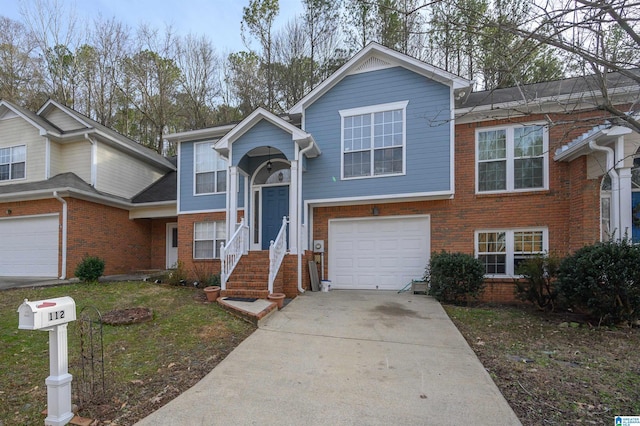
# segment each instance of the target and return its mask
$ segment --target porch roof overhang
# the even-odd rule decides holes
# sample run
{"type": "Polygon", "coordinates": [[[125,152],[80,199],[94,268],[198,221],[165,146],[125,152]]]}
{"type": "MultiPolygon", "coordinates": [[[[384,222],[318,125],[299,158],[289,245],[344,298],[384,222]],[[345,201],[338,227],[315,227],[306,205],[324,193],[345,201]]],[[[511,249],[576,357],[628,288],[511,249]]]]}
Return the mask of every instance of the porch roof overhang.
{"type": "Polygon", "coordinates": [[[312,158],[318,156],[321,152],[311,134],[306,132],[274,114],[261,107],[259,107],[215,143],[214,148],[218,152],[225,157],[228,158],[231,145],[260,121],[264,120],[292,135],[292,141],[296,143],[302,149],[312,146],[306,153],[307,158],[312,158]]]}
{"type": "Polygon", "coordinates": [[[562,161],[569,162],[581,156],[594,152],[590,145],[590,141],[596,141],[602,144],[606,144],[615,142],[619,136],[627,135],[632,133],[632,129],[622,126],[606,123],[594,127],[588,131],[567,144],[562,146],[555,151],[554,161],[562,161]]]}

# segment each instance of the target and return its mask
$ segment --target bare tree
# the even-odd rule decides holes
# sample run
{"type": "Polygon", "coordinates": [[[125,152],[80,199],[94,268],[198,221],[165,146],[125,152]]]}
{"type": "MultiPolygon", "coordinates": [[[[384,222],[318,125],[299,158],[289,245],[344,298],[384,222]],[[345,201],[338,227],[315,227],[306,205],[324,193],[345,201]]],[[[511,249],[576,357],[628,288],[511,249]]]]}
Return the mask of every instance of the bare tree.
{"type": "Polygon", "coordinates": [[[181,107],[182,111],[181,115],[185,117],[185,128],[190,129],[196,129],[211,125],[211,114],[215,107],[215,99],[220,93],[220,85],[218,79],[219,66],[220,60],[210,40],[203,36],[198,37],[190,34],[178,40],[177,64],[180,68],[181,107]]]}
{"type": "Polygon", "coordinates": [[[37,60],[34,55],[35,44],[30,37],[24,25],[19,22],[0,16],[0,99],[4,99],[34,108],[42,104],[42,77],[37,60]]]}

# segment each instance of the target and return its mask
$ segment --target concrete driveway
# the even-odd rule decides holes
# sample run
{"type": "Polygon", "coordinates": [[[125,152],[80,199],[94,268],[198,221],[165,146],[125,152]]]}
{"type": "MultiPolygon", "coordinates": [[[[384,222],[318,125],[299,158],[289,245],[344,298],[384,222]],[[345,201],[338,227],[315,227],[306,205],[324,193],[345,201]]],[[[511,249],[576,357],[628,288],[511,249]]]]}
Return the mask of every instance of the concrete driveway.
{"type": "Polygon", "coordinates": [[[438,303],[430,297],[406,293],[333,290],[327,293],[307,293],[298,297],[282,310],[273,314],[209,374],[189,390],[140,422],[138,426],[153,425],[428,425],[471,424],[480,425],[519,425],[519,421],[473,352],[438,303]]]}
{"type": "Polygon", "coordinates": [[[68,283],[71,281],[65,280],[60,280],[54,277],[50,278],[42,277],[4,277],[0,276],[0,290],[3,290],[11,288],[28,287],[37,287],[49,285],[55,285],[68,283]]]}

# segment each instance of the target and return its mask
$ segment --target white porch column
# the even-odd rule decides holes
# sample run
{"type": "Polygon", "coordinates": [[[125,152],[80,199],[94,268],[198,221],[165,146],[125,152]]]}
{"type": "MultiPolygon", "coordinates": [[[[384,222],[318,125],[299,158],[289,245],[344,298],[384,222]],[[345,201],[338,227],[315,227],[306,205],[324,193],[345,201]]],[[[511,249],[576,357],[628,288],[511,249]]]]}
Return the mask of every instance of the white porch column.
{"type": "Polygon", "coordinates": [[[294,254],[297,253],[298,231],[298,225],[299,217],[298,212],[299,208],[298,191],[298,187],[299,183],[298,178],[299,168],[298,166],[299,160],[291,160],[290,172],[291,180],[290,178],[289,199],[290,204],[289,207],[289,245],[290,253],[294,254]]]}
{"type": "Polygon", "coordinates": [[[619,180],[619,199],[620,229],[620,239],[627,237],[630,239],[632,236],[632,193],[631,168],[626,167],[618,170],[619,180]]]}
{"type": "Polygon", "coordinates": [[[229,180],[228,189],[229,193],[227,199],[228,199],[226,224],[227,230],[227,241],[231,238],[236,229],[238,202],[237,198],[238,196],[238,166],[229,166],[229,180]]]}

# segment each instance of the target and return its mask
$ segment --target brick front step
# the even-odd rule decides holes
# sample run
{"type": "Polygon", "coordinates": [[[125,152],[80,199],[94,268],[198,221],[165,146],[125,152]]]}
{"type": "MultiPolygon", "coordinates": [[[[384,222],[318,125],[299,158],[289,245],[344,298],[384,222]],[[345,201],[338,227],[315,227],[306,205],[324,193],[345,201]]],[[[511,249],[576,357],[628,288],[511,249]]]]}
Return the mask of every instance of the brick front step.
{"type": "Polygon", "coordinates": [[[262,290],[254,289],[248,289],[244,288],[240,289],[229,289],[229,288],[225,290],[221,290],[221,297],[239,297],[252,298],[267,299],[269,293],[267,289],[262,290]]]}

